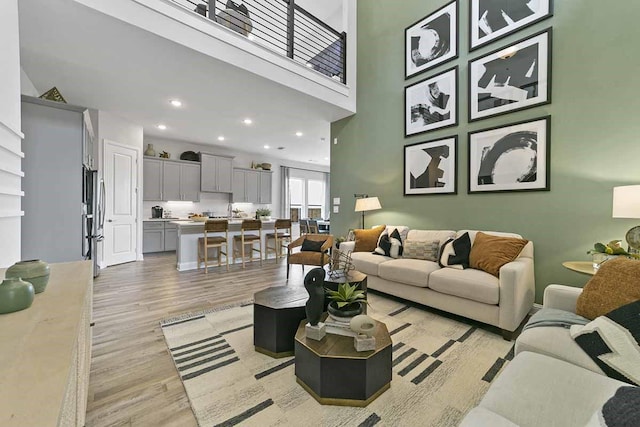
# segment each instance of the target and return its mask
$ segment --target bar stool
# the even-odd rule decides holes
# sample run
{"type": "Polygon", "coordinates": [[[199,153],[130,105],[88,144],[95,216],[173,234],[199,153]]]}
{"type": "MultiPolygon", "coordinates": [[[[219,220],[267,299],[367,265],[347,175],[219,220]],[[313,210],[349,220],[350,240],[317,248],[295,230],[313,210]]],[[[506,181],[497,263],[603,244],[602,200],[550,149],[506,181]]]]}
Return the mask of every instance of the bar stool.
{"type": "Polygon", "coordinates": [[[269,252],[272,249],[275,253],[277,262],[279,258],[283,256],[282,251],[283,241],[291,242],[291,219],[276,219],[274,227],[274,232],[265,234],[265,258],[268,258],[269,252]],[[274,241],[274,246],[269,246],[269,242],[272,238],[274,241]]]}
{"type": "Polygon", "coordinates": [[[240,254],[242,261],[242,267],[245,268],[245,246],[250,245],[250,261],[253,262],[253,252],[259,252],[259,260],[262,267],[262,249],[260,232],[262,228],[262,222],[259,220],[252,220],[246,219],[242,221],[240,230],[241,234],[233,237],[233,261],[235,265],[237,255],[240,254]],[[245,234],[245,231],[258,231],[258,234],[245,234]],[[256,242],[258,244],[257,249],[253,246],[256,242]],[[238,243],[240,247],[238,250],[238,243]]]}
{"type": "Polygon", "coordinates": [[[301,235],[310,233],[309,225],[309,221],[305,219],[301,219],[300,222],[300,233],[301,235]]]}
{"type": "Polygon", "coordinates": [[[217,255],[218,267],[221,267],[221,255],[225,255],[226,267],[227,271],[229,271],[229,261],[227,252],[226,248],[228,243],[228,221],[224,220],[218,220],[214,221],[207,221],[204,225],[204,237],[198,238],[198,270],[200,267],[201,262],[204,262],[204,267],[205,273],[208,273],[209,248],[217,248],[217,255]],[[207,233],[220,233],[224,231],[224,237],[220,236],[213,236],[209,237],[207,233]]]}

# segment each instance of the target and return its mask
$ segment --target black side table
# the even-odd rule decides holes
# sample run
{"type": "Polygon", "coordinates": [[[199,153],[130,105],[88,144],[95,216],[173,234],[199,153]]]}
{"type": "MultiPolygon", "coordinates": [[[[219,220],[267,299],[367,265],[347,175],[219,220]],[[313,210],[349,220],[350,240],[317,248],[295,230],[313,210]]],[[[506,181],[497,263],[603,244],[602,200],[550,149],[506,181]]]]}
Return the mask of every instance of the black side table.
{"type": "Polygon", "coordinates": [[[255,350],[275,358],[294,356],[294,339],[298,326],[302,320],[306,318],[305,305],[309,295],[303,286],[279,286],[262,290],[254,294],[254,344],[255,350]]]}

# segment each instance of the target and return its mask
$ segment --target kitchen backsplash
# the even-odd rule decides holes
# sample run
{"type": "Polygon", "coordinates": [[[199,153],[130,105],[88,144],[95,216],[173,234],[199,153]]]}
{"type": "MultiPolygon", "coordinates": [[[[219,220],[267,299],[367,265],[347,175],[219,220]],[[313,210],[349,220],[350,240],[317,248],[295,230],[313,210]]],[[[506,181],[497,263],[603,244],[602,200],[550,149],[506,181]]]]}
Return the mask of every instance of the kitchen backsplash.
{"type": "MultiPolygon", "coordinates": [[[[167,215],[168,210],[172,218],[187,218],[190,213],[196,213],[201,214],[204,212],[210,212],[215,216],[227,216],[229,205],[229,195],[221,193],[201,193],[200,202],[183,202],[179,201],[163,202],[143,201],[143,219],[151,218],[152,214],[151,209],[154,206],[161,206],[164,210],[165,217],[167,215]]],[[[265,208],[273,209],[271,205],[267,205],[246,203],[232,203],[232,209],[239,209],[247,214],[252,218],[255,214],[256,209],[265,208]]],[[[272,215],[276,215],[274,210],[272,215]]]]}

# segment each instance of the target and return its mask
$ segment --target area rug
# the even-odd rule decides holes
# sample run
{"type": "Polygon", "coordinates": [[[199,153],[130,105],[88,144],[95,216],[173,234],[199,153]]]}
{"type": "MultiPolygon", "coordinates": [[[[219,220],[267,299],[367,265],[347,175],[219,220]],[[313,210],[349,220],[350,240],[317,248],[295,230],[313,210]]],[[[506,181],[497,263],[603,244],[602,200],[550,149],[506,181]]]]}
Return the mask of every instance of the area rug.
{"type": "Polygon", "coordinates": [[[231,426],[240,424],[251,426],[365,426],[382,425],[405,426],[457,426],[468,411],[478,404],[496,375],[513,356],[513,343],[503,340],[499,334],[425,310],[370,293],[368,314],[387,325],[393,344],[393,374],[390,388],[365,408],[321,405],[296,382],[294,371],[294,357],[275,359],[253,350],[253,305],[249,302],[230,307],[222,307],[165,320],[161,324],[168,348],[184,385],[199,426],[231,426]]]}

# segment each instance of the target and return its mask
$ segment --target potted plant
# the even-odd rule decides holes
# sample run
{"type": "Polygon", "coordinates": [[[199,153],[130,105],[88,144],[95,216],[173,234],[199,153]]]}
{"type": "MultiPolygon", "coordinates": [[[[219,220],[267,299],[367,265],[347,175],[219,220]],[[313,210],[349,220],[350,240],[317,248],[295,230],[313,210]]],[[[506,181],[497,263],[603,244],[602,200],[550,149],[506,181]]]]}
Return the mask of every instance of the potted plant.
{"type": "Polygon", "coordinates": [[[337,320],[348,318],[361,314],[364,310],[363,303],[368,304],[363,291],[357,288],[357,285],[351,285],[347,282],[338,285],[337,292],[325,287],[325,292],[326,292],[330,301],[328,305],[328,311],[330,316],[337,320]]]}
{"type": "Polygon", "coordinates": [[[271,210],[267,208],[260,208],[256,210],[256,218],[258,219],[267,220],[271,219],[270,214],[271,216],[271,210]]]}

